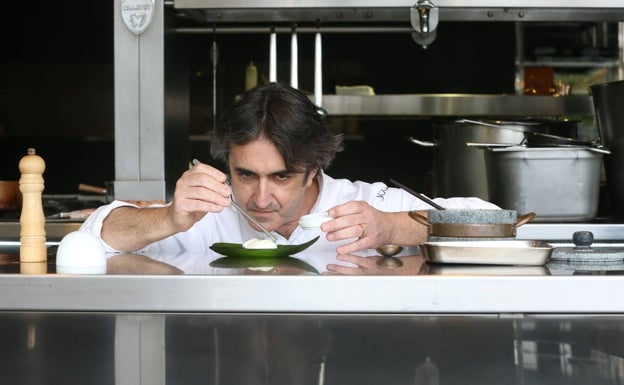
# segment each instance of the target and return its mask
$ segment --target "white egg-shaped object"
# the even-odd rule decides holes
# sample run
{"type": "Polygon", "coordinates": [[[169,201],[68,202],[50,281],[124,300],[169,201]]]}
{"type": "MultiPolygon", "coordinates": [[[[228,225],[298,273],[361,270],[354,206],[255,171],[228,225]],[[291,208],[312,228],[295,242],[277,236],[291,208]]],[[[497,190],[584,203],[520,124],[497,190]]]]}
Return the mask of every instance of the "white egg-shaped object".
{"type": "Polygon", "coordinates": [[[100,239],[90,232],[78,230],[65,235],[59,244],[56,255],[56,267],[57,273],[80,274],[106,274],[106,253],[103,245],[100,239]]]}
{"type": "Polygon", "coordinates": [[[307,229],[313,229],[320,228],[321,224],[332,219],[327,212],[317,212],[319,213],[314,213],[302,216],[299,220],[299,224],[302,228],[307,229]]]}

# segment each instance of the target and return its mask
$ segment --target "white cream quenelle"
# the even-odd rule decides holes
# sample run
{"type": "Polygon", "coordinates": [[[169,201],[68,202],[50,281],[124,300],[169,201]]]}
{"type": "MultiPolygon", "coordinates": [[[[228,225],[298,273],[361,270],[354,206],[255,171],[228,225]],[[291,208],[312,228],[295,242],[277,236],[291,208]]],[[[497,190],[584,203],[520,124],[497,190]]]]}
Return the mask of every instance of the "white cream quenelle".
{"type": "Polygon", "coordinates": [[[277,244],[271,240],[269,239],[251,238],[242,244],[242,247],[248,249],[275,249],[277,248],[277,244]]]}

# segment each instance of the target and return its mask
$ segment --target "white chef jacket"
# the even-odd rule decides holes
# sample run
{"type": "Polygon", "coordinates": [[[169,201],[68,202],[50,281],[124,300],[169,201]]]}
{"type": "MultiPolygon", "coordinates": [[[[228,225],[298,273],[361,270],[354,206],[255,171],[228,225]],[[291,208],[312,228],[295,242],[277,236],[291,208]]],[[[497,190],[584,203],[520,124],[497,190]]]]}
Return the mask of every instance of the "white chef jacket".
{"type": "MultiPolygon", "coordinates": [[[[176,254],[191,252],[195,255],[203,255],[211,260],[223,257],[209,248],[213,243],[220,242],[242,243],[252,238],[265,238],[264,232],[254,230],[247,221],[232,205],[217,213],[208,213],[189,230],[175,234],[160,241],[151,244],[137,252],[148,256],[152,255],[176,254]]],[[[401,189],[389,187],[383,183],[352,182],[346,179],[335,179],[322,172],[320,184],[320,193],[310,213],[326,211],[335,206],[353,200],[364,200],[380,211],[391,212],[432,209],[429,205],[401,189]]],[[[346,264],[335,259],[337,245],[352,242],[353,238],[337,242],[329,242],[321,229],[304,229],[298,226],[288,239],[274,232],[278,244],[299,245],[319,236],[319,240],[307,249],[293,256],[302,260],[313,266],[320,272],[325,271],[328,263],[346,264]]],[[[132,205],[121,201],[115,201],[99,208],[81,225],[81,230],[89,231],[100,237],[103,220],[114,208],[132,205]]],[[[447,208],[497,209],[497,206],[477,198],[435,198],[436,202],[447,208]]],[[[373,250],[356,253],[360,255],[373,255],[378,254],[373,250]]],[[[105,243],[104,243],[107,252],[119,252],[105,243]]]]}

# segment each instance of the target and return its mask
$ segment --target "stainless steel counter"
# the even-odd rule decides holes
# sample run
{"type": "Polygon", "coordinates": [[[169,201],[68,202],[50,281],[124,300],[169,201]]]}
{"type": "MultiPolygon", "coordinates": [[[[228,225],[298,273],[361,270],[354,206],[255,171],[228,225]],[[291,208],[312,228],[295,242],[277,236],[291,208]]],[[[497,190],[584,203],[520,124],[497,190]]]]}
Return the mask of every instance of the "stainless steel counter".
{"type": "Polygon", "coordinates": [[[624,299],[618,295],[596,295],[596,293],[618,293],[624,291],[624,277],[590,273],[582,276],[489,276],[485,273],[469,276],[465,272],[457,276],[377,276],[343,277],[308,276],[149,276],[142,275],[120,276],[0,275],[0,310],[162,312],[175,312],[348,313],[439,314],[443,313],[492,314],[521,313],[566,314],[624,314],[624,299]]]}
{"type": "MultiPolygon", "coordinates": [[[[364,276],[319,276],[289,269],[220,268],[211,266],[211,258],[198,254],[147,256],[132,254],[109,257],[107,275],[56,275],[51,245],[51,257],[42,274],[25,274],[26,267],[13,262],[0,266],[0,325],[5,333],[2,352],[8,358],[0,362],[0,382],[20,385],[38,383],[139,384],[151,385],[204,383],[223,384],[424,384],[597,384],[612,385],[624,383],[624,298],[618,295],[624,288],[624,262],[601,265],[491,266],[431,265],[418,255],[401,257],[405,264],[401,268],[370,271],[364,276]]],[[[524,225],[523,235],[544,231],[544,226],[569,232],[575,226],[524,225]]],[[[593,227],[597,234],[611,234],[608,227],[593,227]]]]}
{"type": "MultiPolygon", "coordinates": [[[[0,310],[183,312],[319,312],[428,314],[433,313],[595,313],[605,314],[624,313],[624,297],[611,295],[596,295],[596,293],[616,293],[624,289],[624,261],[602,265],[581,265],[549,264],[545,266],[478,266],[430,265],[419,255],[402,257],[405,263],[402,268],[367,271],[365,276],[318,276],[302,270],[284,270],[286,275],[250,275],[253,271],[242,266],[232,268],[211,266],[214,258],[191,253],[159,256],[119,255],[109,259],[108,275],[69,275],[55,274],[53,242],[49,264],[45,266],[11,263],[4,265],[0,271],[0,310]],[[23,274],[38,269],[48,274],[23,274]]],[[[621,245],[624,241],[624,224],[527,224],[518,228],[518,239],[538,239],[562,243],[570,240],[574,230],[588,230],[594,232],[595,242],[621,245]]],[[[14,253],[20,245],[13,241],[14,253]]]]}

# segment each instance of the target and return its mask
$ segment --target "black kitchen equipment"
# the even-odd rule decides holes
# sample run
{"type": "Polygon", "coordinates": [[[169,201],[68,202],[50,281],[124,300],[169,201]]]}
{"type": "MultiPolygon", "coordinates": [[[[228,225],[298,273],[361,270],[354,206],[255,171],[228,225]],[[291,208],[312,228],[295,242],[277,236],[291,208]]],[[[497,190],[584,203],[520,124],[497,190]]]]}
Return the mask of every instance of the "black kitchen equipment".
{"type": "Polygon", "coordinates": [[[484,155],[482,151],[477,148],[469,147],[466,143],[484,143],[512,145],[520,145],[526,141],[526,133],[541,133],[569,138],[577,138],[579,121],[520,118],[507,120],[503,119],[437,119],[433,121],[434,142],[422,141],[412,137],[408,138],[411,142],[424,147],[432,147],[434,151],[434,161],[437,190],[436,195],[443,197],[478,197],[489,201],[484,155]]]}
{"type": "Polygon", "coordinates": [[[596,116],[596,120],[602,143],[612,152],[604,157],[604,165],[608,189],[611,200],[614,215],[620,217],[624,216],[624,166],[624,122],[624,80],[619,80],[590,86],[596,116]]]}

